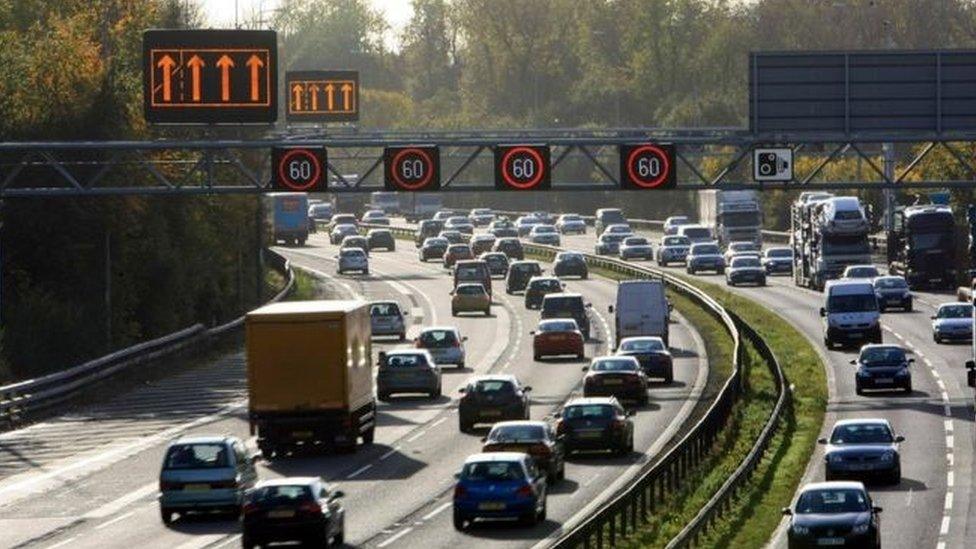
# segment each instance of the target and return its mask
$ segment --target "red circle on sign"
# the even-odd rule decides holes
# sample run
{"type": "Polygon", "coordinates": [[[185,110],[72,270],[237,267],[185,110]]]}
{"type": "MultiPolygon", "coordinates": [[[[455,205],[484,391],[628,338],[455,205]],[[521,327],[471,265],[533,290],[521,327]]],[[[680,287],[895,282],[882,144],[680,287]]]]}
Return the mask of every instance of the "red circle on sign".
{"type": "Polygon", "coordinates": [[[407,148],[398,152],[393,159],[391,169],[391,175],[397,185],[403,189],[413,191],[422,189],[428,184],[433,176],[433,160],[426,150],[415,148],[407,148]],[[426,171],[426,175],[419,182],[413,183],[408,183],[400,177],[398,168],[401,160],[406,154],[414,154],[422,157],[425,163],[426,171]]]}
{"type": "Polygon", "coordinates": [[[317,185],[321,176],[321,167],[317,157],[311,152],[305,149],[293,149],[284,155],[279,162],[278,171],[279,181],[287,187],[295,191],[305,191],[317,185]],[[302,156],[306,158],[314,168],[314,174],[307,183],[301,184],[293,180],[286,175],[285,168],[296,156],[302,156]]]}
{"type": "Polygon", "coordinates": [[[545,174],[548,167],[543,165],[543,159],[541,154],[533,148],[527,147],[514,147],[505,154],[502,159],[502,174],[503,178],[508,185],[515,188],[523,190],[530,189],[539,183],[545,174]],[[526,153],[533,157],[539,169],[534,177],[530,180],[524,183],[515,180],[509,173],[509,169],[508,162],[513,155],[518,153],[526,153]]]}
{"type": "Polygon", "coordinates": [[[662,184],[668,178],[670,171],[670,163],[664,151],[655,145],[646,145],[635,148],[627,158],[627,171],[632,183],[640,187],[647,188],[654,188],[662,184]],[[634,170],[634,164],[637,156],[645,153],[650,153],[659,158],[663,168],[659,176],[653,179],[649,180],[642,179],[634,170]]]}

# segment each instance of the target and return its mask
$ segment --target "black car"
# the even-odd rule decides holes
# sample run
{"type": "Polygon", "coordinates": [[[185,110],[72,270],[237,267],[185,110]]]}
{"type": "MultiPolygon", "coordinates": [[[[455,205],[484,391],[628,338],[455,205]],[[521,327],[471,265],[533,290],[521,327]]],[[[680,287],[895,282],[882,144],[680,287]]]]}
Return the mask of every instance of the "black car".
{"type": "Polygon", "coordinates": [[[339,545],[344,544],[344,522],[345,512],[339,500],[344,496],[342,491],[331,489],[321,478],[309,477],[292,477],[260,482],[245,494],[242,516],[242,546],[246,549],[251,549],[258,545],[265,547],[268,543],[292,541],[311,542],[318,546],[339,545]]]}
{"type": "Polygon", "coordinates": [[[825,478],[829,481],[845,478],[858,479],[881,479],[890,484],[900,484],[901,474],[899,444],[904,441],[904,437],[895,435],[888,421],[884,419],[849,419],[838,421],[835,425],[829,438],[818,439],[819,443],[825,445],[825,478]]]}
{"type": "Polygon", "coordinates": [[[449,245],[449,242],[445,239],[438,237],[432,237],[426,239],[423,245],[418,252],[418,254],[420,261],[425,262],[431,260],[441,260],[449,245]]]}
{"type": "Polygon", "coordinates": [[[506,293],[511,294],[525,289],[530,279],[535,276],[539,276],[543,273],[541,267],[537,261],[517,261],[510,264],[506,277],[506,293]]]}
{"type": "Polygon", "coordinates": [[[470,432],[476,424],[490,424],[504,420],[529,419],[530,403],[528,395],[532,388],[528,386],[522,386],[516,377],[511,375],[486,375],[470,379],[467,384],[458,390],[463,395],[459,401],[459,428],[462,433],[470,432]]]}
{"type": "Polygon", "coordinates": [[[544,421],[533,421],[521,420],[496,423],[483,441],[482,453],[499,452],[517,452],[529,454],[534,460],[538,468],[546,472],[548,482],[551,484],[563,479],[565,475],[565,450],[562,438],[557,435],[551,425],[544,421]]]}
{"type": "Polygon", "coordinates": [[[420,222],[415,233],[415,237],[414,239],[416,247],[420,248],[427,238],[438,236],[443,229],[443,222],[435,220],[425,220],[420,222]]]}
{"type": "Polygon", "coordinates": [[[576,252],[560,252],[556,257],[554,262],[553,271],[554,275],[558,277],[569,276],[578,276],[582,279],[588,279],[588,268],[583,255],[576,252]]]}
{"type": "Polygon", "coordinates": [[[590,338],[591,329],[589,316],[587,310],[591,308],[591,304],[584,302],[583,298],[580,294],[564,293],[547,294],[543,299],[541,310],[541,319],[560,318],[571,318],[575,320],[585,340],[590,338]]]}
{"type": "Polygon", "coordinates": [[[509,263],[508,258],[505,254],[498,252],[488,252],[481,254],[480,259],[488,265],[489,272],[492,277],[502,277],[506,276],[509,268],[509,263]]]}
{"type": "Polygon", "coordinates": [[[855,376],[855,386],[856,394],[861,395],[865,389],[884,389],[888,390],[901,389],[908,393],[912,393],[912,376],[908,366],[916,360],[907,356],[907,351],[903,348],[895,345],[877,344],[870,344],[862,347],[858,358],[849,363],[858,366],[855,376]]]}
{"type": "Polygon", "coordinates": [[[887,309],[894,308],[900,308],[907,312],[913,311],[913,297],[908,284],[905,278],[901,276],[881,276],[873,279],[873,284],[877,298],[880,312],[884,313],[887,309]]]}
{"type": "Polygon", "coordinates": [[[802,488],[793,509],[785,508],[782,513],[790,517],[788,532],[788,548],[799,549],[833,546],[880,549],[880,507],[875,507],[864,485],[859,482],[834,482],[808,484],[802,488]]]}
{"type": "Polygon", "coordinates": [[[583,382],[583,393],[584,397],[597,396],[612,396],[620,400],[635,402],[640,406],[646,406],[649,400],[647,391],[648,387],[647,378],[636,358],[631,356],[609,356],[593,358],[590,366],[581,368],[586,372],[583,382]]]}
{"type": "Polygon", "coordinates": [[[548,294],[562,292],[564,288],[563,284],[558,278],[552,277],[539,277],[537,276],[530,279],[525,289],[524,298],[524,304],[527,309],[536,309],[540,308],[544,297],[548,294]]]}
{"type": "Polygon", "coordinates": [[[448,240],[450,244],[464,244],[468,242],[468,239],[460,232],[456,230],[443,230],[437,235],[441,238],[444,238],[448,240]]]}
{"type": "Polygon", "coordinates": [[[391,231],[384,229],[370,229],[367,234],[367,239],[370,251],[380,248],[390,251],[395,251],[395,239],[391,231]]]}
{"type": "Polygon", "coordinates": [[[557,420],[556,431],[558,436],[563,436],[566,454],[587,450],[609,450],[619,454],[625,454],[633,451],[634,424],[630,418],[634,413],[625,410],[614,397],[601,397],[599,398],[578,398],[570,400],[561,411],[555,414],[557,420]]]}
{"type": "Polygon", "coordinates": [[[518,238],[507,238],[498,238],[491,251],[505,253],[510,260],[516,260],[520,261],[524,259],[524,251],[521,243],[518,238]]]}
{"type": "Polygon", "coordinates": [[[662,338],[654,336],[637,336],[624,338],[621,342],[615,354],[619,356],[631,356],[637,359],[646,376],[650,378],[662,378],[666,384],[673,383],[673,358],[662,338]]]}

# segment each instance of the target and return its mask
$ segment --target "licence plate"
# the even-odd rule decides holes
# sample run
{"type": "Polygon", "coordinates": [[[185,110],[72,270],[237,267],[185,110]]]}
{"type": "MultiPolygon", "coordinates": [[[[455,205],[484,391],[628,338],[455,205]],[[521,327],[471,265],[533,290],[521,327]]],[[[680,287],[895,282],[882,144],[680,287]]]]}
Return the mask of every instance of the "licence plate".
{"type": "Polygon", "coordinates": [[[893,378],[879,378],[875,380],[876,383],[881,384],[890,384],[894,382],[893,378]]]}
{"type": "Polygon", "coordinates": [[[291,435],[295,438],[305,439],[313,437],[312,436],[312,432],[310,431],[293,431],[291,435]]]}
{"type": "Polygon", "coordinates": [[[268,518],[291,518],[295,516],[295,510],[275,510],[268,512],[268,518]]]}
{"type": "Polygon", "coordinates": [[[184,491],[210,491],[210,484],[186,484],[183,488],[184,491]]]}
{"type": "Polygon", "coordinates": [[[853,338],[859,338],[863,336],[863,333],[859,332],[852,332],[848,334],[848,337],[853,338]]]}
{"type": "Polygon", "coordinates": [[[901,303],[901,299],[899,298],[889,298],[887,302],[893,304],[897,304],[901,303]]]}
{"type": "Polygon", "coordinates": [[[845,541],[844,538],[834,537],[829,538],[817,538],[817,545],[822,546],[839,546],[844,545],[845,541]]]}
{"type": "Polygon", "coordinates": [[[497,417],[501,415],[501,411],[499,410],[482,410],[480,413],[481,416],[488,417],[497,417]]]}
{"type": "Polygon", "coordinates": [[[872,469],[872,465],[868,464],[855,464],[850,466],[850,470],[855,471],[868,471],[872,469]]]}
{"type": "Polygon", "coordinates": [[[483,502],[478,505],[479,510],[492,511],[505,510],[505,502],[483,502]]]}
{"type": "Polygon", "coordinates": [[[562,341],[566,339],[566,335],[554,335],[549,338],[553,341],[562,341]]]}
{"type": "Polygon", "coordinates": [[[598,431],[586,431],[578,433],[579,438],[592,439],[600,437],[602,433],[598,431]]]}
{"type": "Polygon", "coordinates": [[[603,384],[608,385],[619,385],[623,383],[623,381],[619,379],[608,379],[603,381],[603,384]]]}

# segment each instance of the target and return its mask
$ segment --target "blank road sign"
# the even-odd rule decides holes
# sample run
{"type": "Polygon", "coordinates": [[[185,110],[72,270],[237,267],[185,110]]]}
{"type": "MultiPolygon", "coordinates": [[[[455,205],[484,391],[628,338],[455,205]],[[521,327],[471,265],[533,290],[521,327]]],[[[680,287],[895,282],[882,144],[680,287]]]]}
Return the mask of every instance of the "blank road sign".
{"type": "Polygon", "coordinates": [[[275,31],[221,30],[149,30],[143,34],[144,90],[144,114],[149,123],[200,124],[228,124],[273,123],[277,115],[277,44],[275,31]]]}
{"type": "Polygon", "coordinates": [[[357,71],[287,71],[285,78],[285,92],[288,98],[287,102],[286,119],[290,122],[344,122],[359,120],[359,75],[357,71]]]}

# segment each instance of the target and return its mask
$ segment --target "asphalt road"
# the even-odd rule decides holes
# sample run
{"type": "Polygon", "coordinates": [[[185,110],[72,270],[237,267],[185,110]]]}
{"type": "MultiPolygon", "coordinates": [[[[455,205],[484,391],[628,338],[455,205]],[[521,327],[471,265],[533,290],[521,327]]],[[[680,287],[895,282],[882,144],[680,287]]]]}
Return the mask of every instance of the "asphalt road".
{"type": "MultiPolygon", "coordinates": [[[[549,521],[529,530],[496,523],[456,533],[450,523],[449,505],[453,475],[467,455],[479,451],[481,433],[464,435],[457,430],[456,389],[473,373],[509,372],[533,387],[531,417],[545,418],[578,389],[583,363],[570,360],[534,362],[529,333],[538,320],[538,312],[523,309],[521,297],[498,292],[490,319],[478,316],[450,318],[448,272],[433,263],[419,264],[412,243],[400,242],[397,253],[373,253],[370,276],[334,276],[334,248],[320,232],[305,247],[281,249],[295,264],[334,278],[325,284],[331,295],[397,300],[410,312],[411,334],[426,325],[456,325],[469,338],[466,370],[445,369],[442,399],[400,398],[380,405],[376,443],[352,455],[318,455],[259,463],[260,478],[294,475],[319,475],[341,486],[347,495],[347,544],[382,547],[479,545],[530,546],[551,535],[628,479],[645,460],[671,438],[696,401],[708,372],[701,338],[684,324],[673,326],[676,380],[671,387],[656,386],[651,388],[651,403],[636,415],[635,453],[629,456],[573,458],[567,465],[566,480],[555,486],[549,502],[549,521]]],[[[60,418],[0,436],[0,547],[101,547],[180,548],[227,547],[240,544],[237,521],[207,517],[181,518],[168,528],[161,524],[155,499],[159,464],[167,441],[183,434],[229,433],[247,439],[242,353],[234,353],[220,360],[60,418]]],[[[595,336],[587,346],[587,357],[605,353],[609,333],[604,312],[615,297],[615,284],[605,280],[568,281],[568,290],[582,292],[593,303],[595,336]]],[[[374,352],[398,346],[392,342],[374,344],[374,352]]]]}

